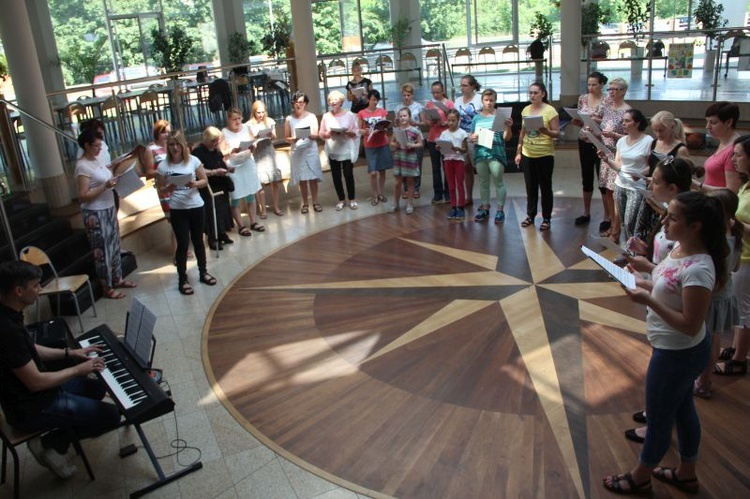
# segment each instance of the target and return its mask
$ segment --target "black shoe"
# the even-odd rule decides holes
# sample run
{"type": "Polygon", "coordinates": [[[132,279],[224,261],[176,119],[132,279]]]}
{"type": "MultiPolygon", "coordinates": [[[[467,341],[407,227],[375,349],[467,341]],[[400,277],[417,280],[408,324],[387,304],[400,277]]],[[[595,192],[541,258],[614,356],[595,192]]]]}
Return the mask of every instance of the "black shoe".
{"type": "Polygon", "coordinates": [[[637,443],[644,443],[646,439],[642,437],[637,434],[635,429],[629,429],[624,432],[626,439],[630,440],[637,443]]]}
{"type": "Polygon", "coordinates": [[[599,232],[601,233],[605,232],[611,228],[611,221],[602,221],[599,226],[599,232]]]}
{"type": "Polygon", "coordinates": [[[646,424],[647,422],[646,417],[644,411],[639,411],[635,413],[632,416],[633,421],[638,422],[636,423],[646,424]]]}
{"type": "Polygon", "coordinates": [[[573,223],[577,226],[584,225],[590,223],[590,218],[592,217],[583,215],[578,217],[577,217],[573,223]]]}
{"type": "Polygon", "coordinates": [[[233,244],[234,241],[231,239],[225,234],[224,235],[220,237],[220,242],[223,244],[233,244]]]}
{"type": "Polygon", "coordinates": [[[220,242],[212,241],[214,242],[209,242],[208,245],[210,249],[215,251],[219,250],[223,250],[223,246],[220,242]]]}

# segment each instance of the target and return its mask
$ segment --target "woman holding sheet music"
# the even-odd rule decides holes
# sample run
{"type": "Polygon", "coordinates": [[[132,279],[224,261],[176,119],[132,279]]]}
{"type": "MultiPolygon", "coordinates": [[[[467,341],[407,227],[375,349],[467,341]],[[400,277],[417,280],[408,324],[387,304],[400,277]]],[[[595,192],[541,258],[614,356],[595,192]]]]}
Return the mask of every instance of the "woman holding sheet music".
{"type": "Polygon", "coordinates": [[[96,272],[106,298],[119,299],[126,296],[114,288],[134,288],[137,284],[123,279],[121,264],[119,226],[113,188],[117,185],[117,177],[113,177],[110,168],[98,159],[102,146],[102,140],[94,130],[86,130],[79,135],[78,142],[83,152],[76,165],[75,175],[84,228],[93,251],[96,272]]]}
{"type": "MultiPolygon", "coordinates": [[[[273,207],[273,211],[276,216],[283,216],[284,214],[279,205],[279,192],[282,187],[282,174],[276,163],[276,154],[274,143],[277,137],[275,120],[269,117],[264,102],[258,100],[252,103],[250,120],[246,123],[254,139],[265,137],[269,139],[256,143],[253,153],[262,187],[270,184],[273,207]]],[[[264,187],[257,192],[257,203],[260,210],[260,219],[267,219],[264,187]]]]}
{"type": "Polygon", "coordinates": [[[442,165],[442,160],[440,152],[435,142],[443,132],[448,129],[447,125],[446,114],[449,109],[455,109],[454,103],[446,97],[443,84],[439,81],[435,81],[431,86],[432,99],[426,103],[425,110],[423,114],[423,124],[430,127],[427,135],[425,147],[429,154],[431,159],[433,183],[433,197],[431,201],[432,204],[438,204],[444,202],[450,202],[450,198],[447,181],[444,177],[442,165]]]}
{"type": "Polygon", "coordinates": [[[523,170],[527,195],[527,217],[521,223],[522,228],[532,226],[537,213],[539,193],[541,190],[542,220],[539,230],[546,231],[550,229],[553,204],[552,177],[554,166],[554,139],[559,137],[559,117],[555,108],[548,104],[546,86],[540,82],[530,84],[529,91],[529,96],[531,103],[522,110],[523,125],[520,132],[519,143],[516,153],[515,163],[523,170]],[[534,123],[533,127],[529,123],[534,123]]]}
{"type": "Polygon", "coordinates": [[[167,139],[167,157],[157,166],[157,190],[170,196],[171,226],[177,240],[177,248],[175,256],[178,274],[178,291],[184,295],[193,295],[194,291],[187,278],[187,254],[190,243],[192,243],[197,261],[201,283],[213,286],[217,283],[216,279],[207,272],[206,252],[203,240],[203,234],[205,215],[204,202],[197,189],[207,187],[208,182],[205,170],[199,159],[191,154],[181,131],[172,131],[167,139]]]}
{"type": "Polygon", "coordinates": [[[719,200],[696,192],[684,192],[676,196],[669,204],[667,214],[663,222],[666,237],[679,243],[653,271],[651,281],[636,276],[636,289],[625,291],[633,301],[647,305],[646,334],[653,348],[646,379],[647,432],[638,464],[627,473],[605,476],[602,483],[607,490],[622,494],[648,493],[651,489],[651,477],[689,493],[696,493],[699,489],[696,466],[701,433],[693,395],[693,381],[706,365],[710,355],[710,339],[704,324],[713,289],[721,287],[728,277],[726,258],[729,251],[724,234],[723,210],[719,200]],[[677,427],[680,461],[677,467],[658,466],[671,445],[673,424],[677,427]]]}
{"type": "Polygon", "coordinates": [[[328,103],[331,110],[322,116],[320,128],[320,137],[325,140],[324,148],[328,157],[335,190],[338,197],[338,202],[335,207],[336,211],[341,211],[346,204],[346,200],[342,178],[342,172],[345,181],[349,207],[353,210],[358,208],[355,197],[355,184],[353,172],[353,161],[358,157],[358,152],[355,148],[356,144],[354,139],[358,136],[358,119],[356,115],[342,108],[345,97],[342,92],[335,90],[328,95],[328,103]]]}
{"type": "Polygon", "coordinates": [[[318,182],[322,182],[322,167],[320,162],[317,139],[319,127],[315,114],[307,111],[306,107],[309,102],[309,98],[305,93],[298,91],[292,95],[293,110],[291,114],[285,119],[285,140],[291,144],[291,177],[289,185],[299,184],[302,201],[301,214],[309,214],[308,191],[312,198],[314,212],[321,212],[323,208],[318,201],[318,182]]]}
{"type": "Polygon", "coordinates": [[[614,197],[618,218],[609,236],[615,243],[619,243],[620,232],[623,231],[626,240],[634,236],[639,213],[643,204],[643,192],[647,189],[646,176],[649,172],[648,159],[651,151],[652,137],[644,132],[649,123],[641,111],[634,109],[630,109],[625,112],[623,119],[623,129],[626,135],[617,141],[615,158],[611,158],[600,151],[599,153],[603,163],[616,173],[614,197]]]}

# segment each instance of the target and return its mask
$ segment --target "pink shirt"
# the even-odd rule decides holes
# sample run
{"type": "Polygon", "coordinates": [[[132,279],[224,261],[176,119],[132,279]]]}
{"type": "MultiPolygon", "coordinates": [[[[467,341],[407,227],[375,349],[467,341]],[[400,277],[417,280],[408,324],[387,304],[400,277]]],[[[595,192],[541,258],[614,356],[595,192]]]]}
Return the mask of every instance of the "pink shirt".
{"type": "Polygon", "coordinates": [[[735,171],[732,161],[733,146],[730,145],[708,157],[705,161],[704,165],[705,171],[705,184],[715,187],[726,187],[726,180],[725,171],[735,171]]]}

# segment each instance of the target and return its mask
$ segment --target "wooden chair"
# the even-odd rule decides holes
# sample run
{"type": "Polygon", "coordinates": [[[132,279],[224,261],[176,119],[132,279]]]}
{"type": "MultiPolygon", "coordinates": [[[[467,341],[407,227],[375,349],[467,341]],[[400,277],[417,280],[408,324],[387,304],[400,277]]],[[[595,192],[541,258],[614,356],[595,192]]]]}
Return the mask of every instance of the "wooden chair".
{"type": "MultiPolygon", "coordinates": [[[[84,332],[81,311],[76,292],[85,285],[87,285],[91,301],[94,317],[97,317],[95,306],[95,300],[92,286],[87,274],[60,277],[48,256],[43,250],[34,246],[26,246],[20,252],[19,258],[23,261],[42,267],[46,265],[50,268],[54,277],[43,285],[40,296],[49,295],[57,295],[57,310],[60,311],[60,295],[64,293],[71,293],[74,302],[81,332],[84,332]]],[[[39,300],[37,300],[37,321],[40,320],[40,307],[39,300]]]]}
{"type": "MultiPolygon", "coordinates": [[[[9,450],[13,458],[13,487],[14,493],[13,498],[20,499],[20,462],[16,447],[25,443],[46,433],[48,430],[44,430],[29,432],[24,432],[16,429],[7,423],[2,412],[0,410],[0,440],[2,440],[2,469],[0,472],[0,485],[5,483],[6,479],[7,455],[9,450]]],[[[95,481],[95,476],[88,460],[78,439],[73,434],[72,444],[78,455],[80,455],[91,481],[95,481]]]]}

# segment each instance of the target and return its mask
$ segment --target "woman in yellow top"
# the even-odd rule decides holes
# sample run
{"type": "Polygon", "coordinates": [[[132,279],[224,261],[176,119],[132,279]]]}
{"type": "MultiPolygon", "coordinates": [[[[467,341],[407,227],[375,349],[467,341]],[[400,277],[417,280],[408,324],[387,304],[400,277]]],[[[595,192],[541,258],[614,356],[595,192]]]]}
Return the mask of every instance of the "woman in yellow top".
{"type": "Polygon", "coordinates": [[[539,227],[540,231],[550,230],[553,204],[552,177],[554,166],[554,148],[553,139],[559,137],[559,117],[555,108],[547,103],[547,93],[545,85],[540,82],[533,82],[529,88],[529,96],[531,103],[522,110],[523,125],[520,132],[519,143],[516,153],[515,163],[523,170],[527,195],[527,218],[520,224],[524,228],[534,224],[534,219],[537,213],[538,195],[541,190],[542,216],[543,220],[539,227]],[[541,118],[540,124],[537,117],[541,118]]]}

